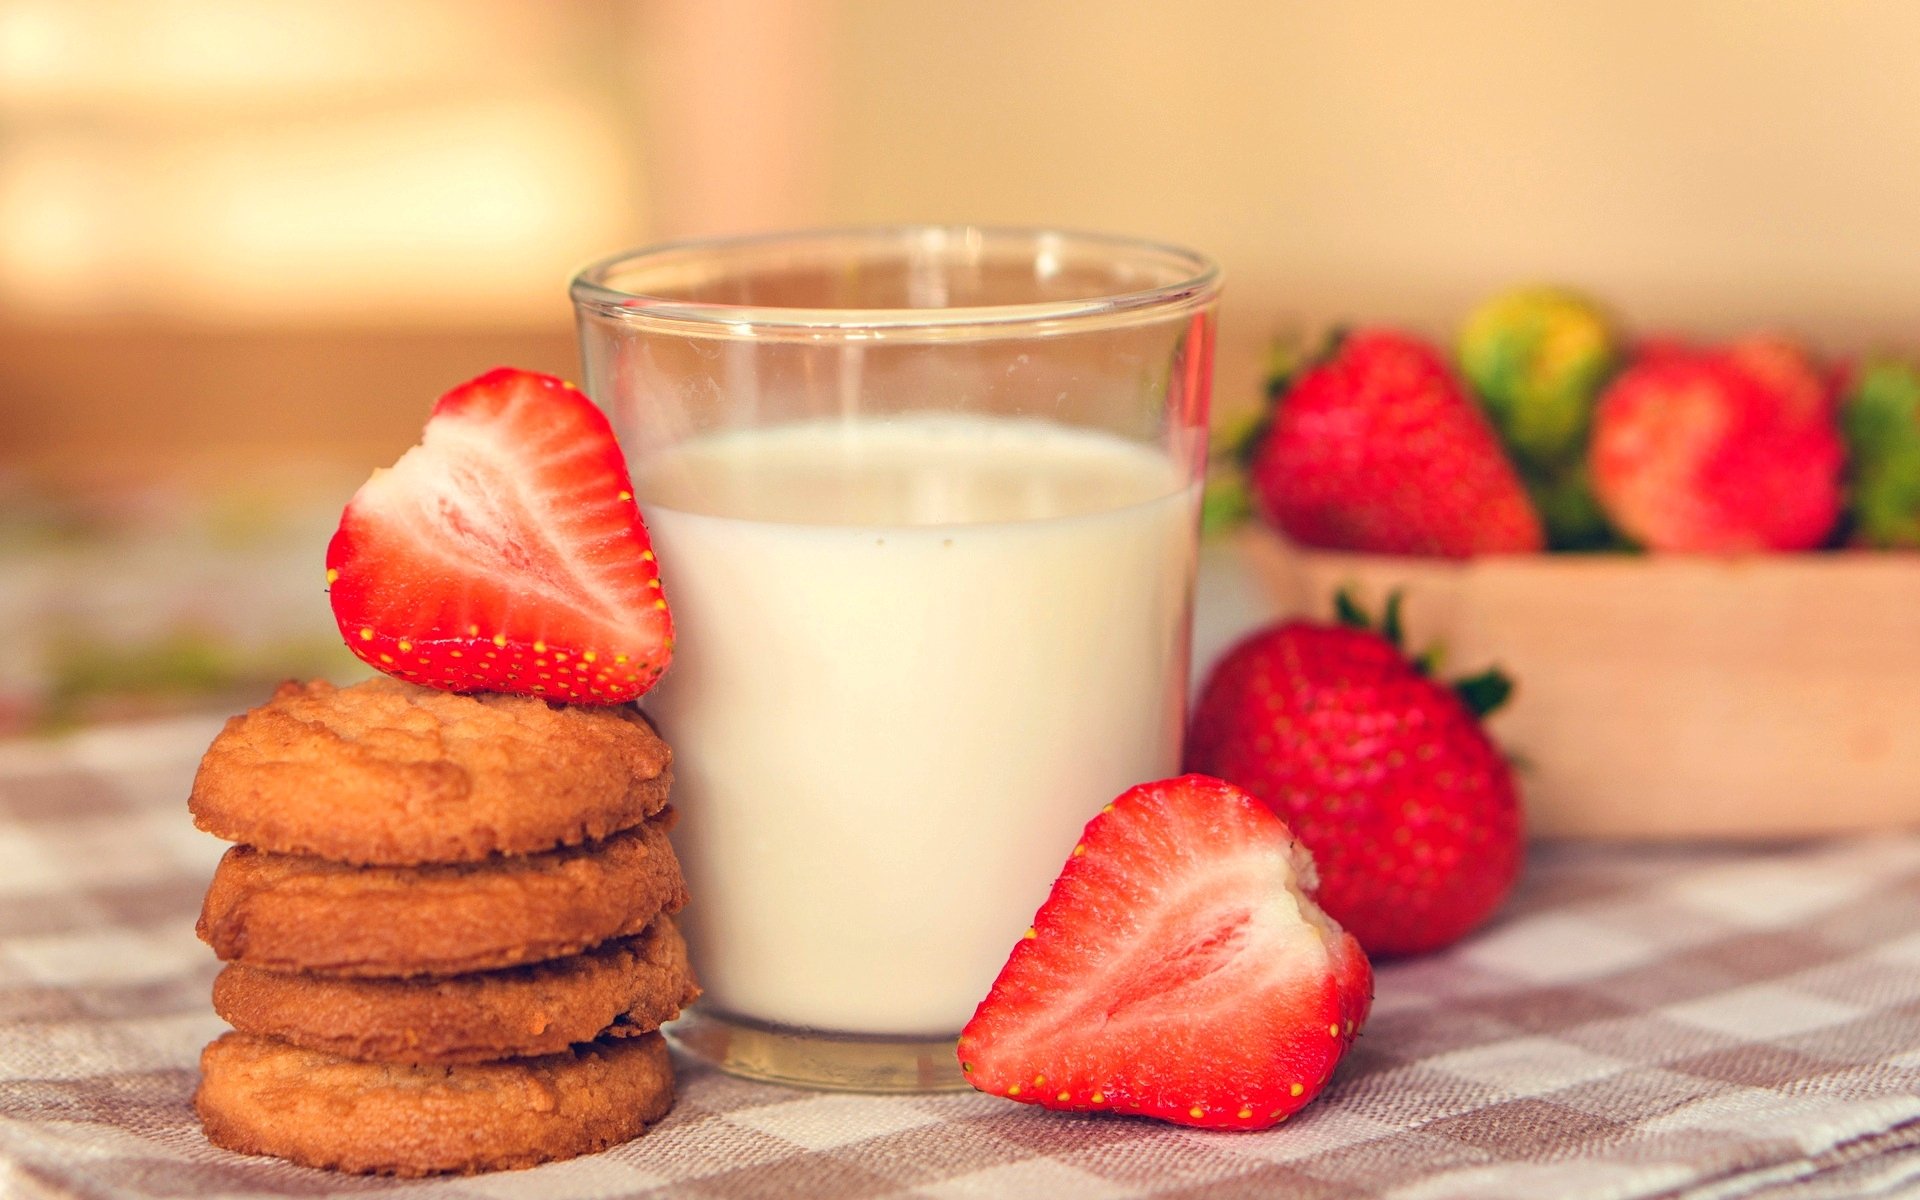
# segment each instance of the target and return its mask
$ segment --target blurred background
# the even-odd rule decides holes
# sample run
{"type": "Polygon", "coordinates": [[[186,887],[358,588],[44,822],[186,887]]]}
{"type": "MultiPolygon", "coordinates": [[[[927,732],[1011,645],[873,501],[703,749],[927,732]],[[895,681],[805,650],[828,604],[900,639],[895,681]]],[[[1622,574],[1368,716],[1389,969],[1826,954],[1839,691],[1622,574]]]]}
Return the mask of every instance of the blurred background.
{"type": "Polygon", "coordinates": [[[566,280],[587,259],[660,238],[826,224],[918,221],[1047,224],[1132,233],[1199,246],[1226,265],[1217,409],[1254,402],[1264,346],[1274,334],[1356,315],[1444,335],[1474,299],[1511,282],[1548,278],[1582,284],[1645,326],[1710,335],[1767,327],[1792,328],[1835,353],[1918,341],[1920,170],[1920,6],[1900,0],[1613,0],[1607,3],[1384,0],[977,0],[955,5],[878,0],[171,0],[0,0],[0,626],[0,734],[246,694],[269,678],[342,665],[320,584],[323,542],[356,482],[412,442],[431,400],[447,386],[498,362],[576,374],[566,280]]]}

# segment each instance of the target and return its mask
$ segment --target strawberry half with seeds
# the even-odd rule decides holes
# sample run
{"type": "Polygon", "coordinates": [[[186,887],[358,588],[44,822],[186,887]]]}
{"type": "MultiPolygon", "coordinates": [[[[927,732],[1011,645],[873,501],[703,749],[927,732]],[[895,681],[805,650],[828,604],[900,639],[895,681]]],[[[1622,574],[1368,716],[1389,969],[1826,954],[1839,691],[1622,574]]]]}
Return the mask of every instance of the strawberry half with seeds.
{"type": "Polygon", "coordinates": [[[959,1039],[958,1054],[970,1083],[984,1092],[1060,1110],[1130,1113],[1210,1129],[1262,1129],[1283,1120],[1319,1094],[1366,1019],[1373,981],[1366,955],[1313,901],[1313,861],[1278,818],[1255,797],[1218,779],[1193,775],[1135,787],[1091,820],[1034,921],[959,1039]]]}
{"type": "Polygon", "coordinates": [[[424,685],[452,691],[492,690],[595,705],[628,702],[647,690],[667,667],[673,643],[672,620],[622,454],[604,414],[573,386],[550,376],[501,367],[455,388],[437,401],[420,443],[365,483],[348,504],[326,554],[331,603],[343,637],[357,656],[381,671],[424,685]]]}

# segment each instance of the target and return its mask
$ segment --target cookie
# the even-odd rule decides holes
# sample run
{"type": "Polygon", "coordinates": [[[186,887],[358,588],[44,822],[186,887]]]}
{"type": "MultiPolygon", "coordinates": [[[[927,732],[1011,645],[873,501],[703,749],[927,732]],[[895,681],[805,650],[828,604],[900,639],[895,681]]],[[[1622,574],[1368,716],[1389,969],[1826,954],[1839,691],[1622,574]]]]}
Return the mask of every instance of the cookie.
{"type": "Polygon", "coordinates": [[[224,839],[279,853],[311,855],[343,862],[386,865],[477,861],[496,854],[526,854],[600,838],[638,824],[667,804],[671,751],[634,708],[559,706],[528,696],[454,694],[379,677],[344,689],[322,682],[282,684],[268,703],[229,720],[203,756],[188,804],[197,827],[224,839]]]}
{"type": "Polygon", "coordinates": [[[243,1033],[227,1033],[204,1049],[194,1105],[211,1143],[240,1153],[278,1156],[299,1164],[364,1174],[415,1176],[521,1168],[601,1150],[638,1135],[667,1112],[673,1100],[673,1070],[661,1035],[592,1043],[538,1058],[452,1066],[404,1066],[359,1062],[243,1033]]]}
{"type": "Polygon", "coordinates": [[[351,866],[313,857],[274,854],[239,845],[228,850],[215,871],[196,930],[221,959],[272,970],[359,976],[451,975],[543,961],[641,931],[662,912],[675,912],[687,901],[684,879],[666,836],[670,810],[661,818],[594,844],[478,863],[388,867],[351,866]]]}
{"type": "Polygon", "coordinates": [[[241,1032],[273,1037],[298,1046],[356,1059],[415,1064],[475,1062],[553,1053],[604,1036],[633,1036],[654,1031],[699,995],[688,964],[685,942],[669,917],[661,916],[639,936],[612,941],[585,953],[522,967],[443,978],[393,979],[336,978],[265,971],[239,964],[228,965],[214,982],[213,1003],[217,1013],[241,1032]]]}

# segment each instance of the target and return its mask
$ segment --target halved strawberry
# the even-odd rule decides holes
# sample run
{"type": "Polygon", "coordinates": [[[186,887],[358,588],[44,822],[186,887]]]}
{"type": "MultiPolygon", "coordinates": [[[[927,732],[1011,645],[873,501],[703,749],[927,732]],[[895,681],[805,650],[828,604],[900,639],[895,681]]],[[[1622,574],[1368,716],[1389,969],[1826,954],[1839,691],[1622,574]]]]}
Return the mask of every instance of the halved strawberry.
{"type": "Polygon", "coordinates": [[[1092,819],[1028,931],[960,1037],[958,1055],[970,1083],[984,1092],[1055,1109],[1131,1113],[1212,1129],[1260,1129],[1279,1122],[1317,1096],[1367,1018],[1373,979],[1364,951],[1312,900],[1313,864],[1282,821],[1254,796],[1211,776],[1190,775],[1133,788],[1092,819]]]}
{"type": "Polygon", "coordinates": [[[332,606],[345,641],[360,658],[380,670],[421,684],[453,691],[492,690],[598,705],[630,701],[653,685],[670,661],[673,624],[621,451],[603,414],[573,386],[551,376],[500,367],[453,389],[437,402],[419,443],[389,468],[376,471],[349,502],[326,554],[332,606]]]}

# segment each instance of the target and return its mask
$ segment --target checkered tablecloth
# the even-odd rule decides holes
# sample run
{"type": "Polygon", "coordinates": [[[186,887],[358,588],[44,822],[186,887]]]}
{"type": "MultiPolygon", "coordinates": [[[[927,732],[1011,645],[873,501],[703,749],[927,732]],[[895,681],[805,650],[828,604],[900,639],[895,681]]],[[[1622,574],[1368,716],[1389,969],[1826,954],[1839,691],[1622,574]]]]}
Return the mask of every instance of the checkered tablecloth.
{"type": "Polygon", "coordinates": [[[221,1152],[205,1143],[188,1106],[198,1048],[221,1029],[207,1002],[215,963],[190,928],[220,845],[190,828],[183,801],[193,762],[216,726],[187,723],[91,733],[58,745],[0,744],[0,1197],[300,1196],[371,1193],[411,1197],[832,1197],[923,1196],[1424,1198],[1853,1197],[1920,1194],[1920,834],[1767,848],[1538,847],[1517,897],[1494,927],[1450,953],[1381,968],[1373,1022],[1325,1095],[1288,1124],[1260,1134],[1208,1134],[1127,1118],[1054,1115],[977,1094],[890,1097],[811,1093],[734,1080],[683,1061],[680,1103],[654,1132],[608,1153],[525,1172],[418,1183],[344,1177],[221,1152]]]}

